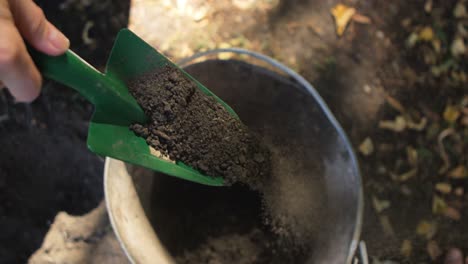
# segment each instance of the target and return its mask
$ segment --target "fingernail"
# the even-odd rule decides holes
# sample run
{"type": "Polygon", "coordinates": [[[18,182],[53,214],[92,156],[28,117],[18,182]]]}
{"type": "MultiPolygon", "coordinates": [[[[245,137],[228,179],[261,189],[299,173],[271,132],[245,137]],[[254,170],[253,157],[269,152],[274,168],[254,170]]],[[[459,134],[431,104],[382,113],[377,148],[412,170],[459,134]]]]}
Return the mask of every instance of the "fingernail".
{"type": "Polygon", "coordinates": [[[69,48],[70,42],[68,38],[54,26],[51,24],[49,24],[49,29],[48,38],[53,47],[59,51],[63,52],[67,50],[69,48]]]}

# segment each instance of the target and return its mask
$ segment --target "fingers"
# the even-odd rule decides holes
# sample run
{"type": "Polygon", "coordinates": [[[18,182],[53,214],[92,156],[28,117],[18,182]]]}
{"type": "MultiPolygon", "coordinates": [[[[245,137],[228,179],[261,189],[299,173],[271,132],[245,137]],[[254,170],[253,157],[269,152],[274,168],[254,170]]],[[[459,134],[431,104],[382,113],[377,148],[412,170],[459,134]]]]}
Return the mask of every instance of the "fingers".
{"type": "Polygon", "coordinates": [[[14,20],[22,36],[35,48],[45,53],[53,56],[63,54],[69,47],[69,40],[54,26],[47,20],[42,10],[31,0],[8,0],[14,20]]]}
{"type": "Polygon", "coordinates": [[[0,1],[0,27],[3,31],[0,35],[0,79],[8,88],[17,101],[24,102],[30,102],[38,96],[42,79],[26,49],[24,42],[14,23],[12,15],[7,1],[0,1]]]}

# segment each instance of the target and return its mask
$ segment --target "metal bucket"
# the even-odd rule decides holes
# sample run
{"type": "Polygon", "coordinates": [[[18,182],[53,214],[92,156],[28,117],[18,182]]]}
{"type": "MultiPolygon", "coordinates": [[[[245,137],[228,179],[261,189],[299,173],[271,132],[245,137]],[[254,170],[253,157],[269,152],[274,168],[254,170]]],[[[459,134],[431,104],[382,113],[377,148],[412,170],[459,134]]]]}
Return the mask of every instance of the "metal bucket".
{"type": "MultiPolygon", "coordinates": [[[[307,194],[299,197],[299,210],[310,213],[296,220],[304,222],[305,230],[313,233],[314,240],[305,263],[351,263],[359,242],[363,209],[363,201],[360,174],[357,160],[347,137],[335,118],[317,92],[307,81],[290,69],[267,57],[253,52],[237,49],[207,51],[180,62],[184,69],[203,83],[235,109],[243,122],[253,130],[262,135],[277,155],[274,177],[278,180],[286,179],[293,184],[302,185],[307,194]],[[230,52],[242,56],[240,60],[229,60],[209,59],[213,54],[217,55],[223,52],[230,52]]],[[[185,235],[177,233],[177,218],[181,217],[177,211],[163,210],[165,203],[170,203],[170,199],[179,199],[178,193],[161,198],[157,194],[175,186],[174,192],[178,192],[177,184],[185,184],[176,179],[124,164],[120,161],[107,158],[105,168],[105,196],[110,219],[115,232],[129,259],[134,263],[175,263],[168,250],[170,240],[186,239],[185,235]],[[156,207],[154,199],[159,199],[156,207]]],[[[298,197],[294,197],[294,204],[288,205],[293,207],[298,205],[298,197]]],[[[302,195],[299,190],[295,195],[302,195]]],[[[180,213],[184,212],[182,207],[180,213]]]]}

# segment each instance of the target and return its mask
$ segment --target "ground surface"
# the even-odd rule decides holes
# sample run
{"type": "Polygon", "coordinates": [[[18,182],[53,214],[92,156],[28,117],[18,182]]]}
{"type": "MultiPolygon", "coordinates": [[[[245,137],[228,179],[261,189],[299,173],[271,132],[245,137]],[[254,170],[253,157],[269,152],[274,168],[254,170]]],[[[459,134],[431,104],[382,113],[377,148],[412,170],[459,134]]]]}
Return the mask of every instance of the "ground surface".
{"type": "MultiPolygon", "coordinates": [[[[298,71],[317,88],[346,130],[359,154],[365,185],[366,207],[363,237],[368,245],[370,255],[376,259],[412,263],[439,262],[441,252],[452,245],[468,249],[467,194],[468,113],[466,97],[468,93],[466,54],[460,54],[466,42],[466,16],[456,4],[464,1],[384,1],[290,0],[278,5],[268,0],[224,0],[210,1],[134,0],[130,15],[130,26],[138,34],[167,55],[176,60],[200,51],[220,47],[242,47],[258,51],[275,58],[298,71]],[[360,16],[355,16],[341,37],[337,37],[330,9],[339,3],[354,7],[360,16]]],[[[50,84],[40,99],[29,108],[22,105],[13,105],[8,98],[2,96],[1,107],[0,139],[2,143],[0,174],[1,201],[0,220],[6,231],[0,236],[1,254],[15,262],[23,262],[40,243],[54,215],[60,210],[76,213],[83,213],[95,207],[101,198],[101,161],[86,151],[84,140],[90,108],[80,97],[64,88],[50,84]],[[10,244],[12,238],[25,237],[18,243],[10,244]]],[[[66,1],[42,1],[50,18],[71,37],[72,47],[82,56],[97,66],[102,66],[117,29],[126,24],[128,2],[70,0],[66,1]]]]}

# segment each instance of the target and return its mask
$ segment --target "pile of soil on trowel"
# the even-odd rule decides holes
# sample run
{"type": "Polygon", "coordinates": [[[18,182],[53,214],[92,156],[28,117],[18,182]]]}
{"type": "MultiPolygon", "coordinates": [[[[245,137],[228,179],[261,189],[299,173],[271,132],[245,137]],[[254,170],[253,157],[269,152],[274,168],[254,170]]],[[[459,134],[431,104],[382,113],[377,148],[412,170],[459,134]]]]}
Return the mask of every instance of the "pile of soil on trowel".
{"type": "Polygon", "coordinates": [[[179,161],[209,176],[225,178],[226,186],[236,182],[242,182],[255,189],[259,186],[263,178],[269,174],[270,168],[270,153],[239,119],[233,116],[213,97],[207,95],[200,90],[195,82],[189,79],[179,70],[169,65],[131,81],[127,84],[130,91],[149,118],[149,122],[145,124],[133,124],[130,128],[138,135],[146,139],[147,144],[174,161],[179,161]]]}

